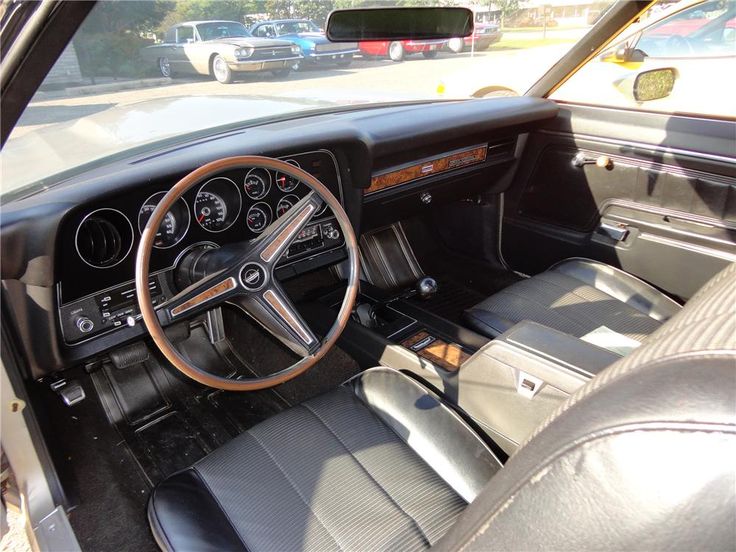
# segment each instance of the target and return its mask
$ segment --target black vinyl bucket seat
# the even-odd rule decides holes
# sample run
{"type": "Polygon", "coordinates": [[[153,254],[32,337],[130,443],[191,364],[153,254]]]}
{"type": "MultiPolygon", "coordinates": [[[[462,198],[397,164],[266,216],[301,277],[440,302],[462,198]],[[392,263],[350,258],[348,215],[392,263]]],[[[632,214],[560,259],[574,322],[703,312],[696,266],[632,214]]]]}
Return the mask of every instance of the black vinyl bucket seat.
{"type": "Polygon", "coordinates": [[[654,330],[644,344],[591,380],[549,417],[502,467],[474,431],[427,389],[400,373],[386,368],[368,370],[336,390],[272,417],[156,487],[149,502],[149,521],[160,547],[175,550],[482,550],[734,550],[736,542],[736,264],[714,277],[686,306],[654,330]]]}
{"type": "Polygon", "coordinates": [[[647,283],[619,269],[603,263],[587,259],[573,258],[558,263],[545,272],[513,284],[467,310],[463,314],[464,321],[473,329],[490,337],[496,337],[523,320],[530,320],[579,338],[603,326],[637,341],[642,342],[665,322],[681,310],[680,305],[647,283]]]}

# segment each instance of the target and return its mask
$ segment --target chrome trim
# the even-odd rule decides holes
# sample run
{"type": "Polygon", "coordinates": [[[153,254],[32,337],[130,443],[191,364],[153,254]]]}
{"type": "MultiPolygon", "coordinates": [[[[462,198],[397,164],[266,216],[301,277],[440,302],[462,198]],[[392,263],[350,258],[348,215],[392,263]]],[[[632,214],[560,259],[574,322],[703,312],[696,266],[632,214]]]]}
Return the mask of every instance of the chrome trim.
{"type": "Polygon", "coordinates": [[[727,163],[732,164],[736,164],[736,157],[729,157],[689,150],[685,150],[664,146],[611,138],[606,138],[590,135],[577,133],[545,130],[535,131],[543,134],[569,137],[573,139],[581,139],[596,142],[624,146],[639,148],[656,152],[668,153],[674,155],[682,155],[727,163]]]}
{"type": "Polygon", "coordinates": [[[360,49],[353,49],[355,50],[334,51],[336,52],[313,53],[307,54],[303,57],[306,59],[320,57],[338,56],[342,55],[359,53],[360,49]]]}
{"type": "Polygon", "coordinates": [[[237,58],[235,62],[228,62],[228,66],[243,66],[261,64],[275,63],[291,61],[303,59],[303,56],[292,56],[287,58],[262,59],[258,60],[252,60],[248,61],[247,58],[243,60],[237,60],[237,58]]]}
{"type": "Polygon", "coordinates": [[[198,294],[172,309],[164,306],[168,312],[172,319],[182,314],[209,302],[211,300],[231,291],[237,287],[237,282],[234,277],[229,277],[222,281],[217,283],[202,291],[198,294]],[[214,295],[209,296],[202,299],[202,297],[206,295],[212,290],[221,286],[227,286],[222,289],[217,291],[214,295]]]}
{"type": "Polygon", "coordinates": [[[264,300],[271,306],[278,315],[278,318],[287,324],[308,346],[314,341],[308,334],[305,328],[299,323],[291,309],[286,306],[279,296],[269,289],[263,295],[264,300]],[[276,307],[276,305],[280,306],[283,311],[279,311],[276,307]]]}
{"type": "Polygon", "coordinates": [[[123,213],[117,209],[107,207],[103,207],[94,210],[87,214],[80,222],[77,227],[75,234],[75,249],[80,259],[89,266],[96,269],[107,269],[115,267],[124,261],[130,253],[136,238],[134,228],[129,218],[123,213]],[[78,233],[81,227],[88,218],[94,214],[101,211],[110,211],[118,213],[128,222],[131,232],[131,239],[128,250],[120,259],[119,261],[111,265],[102,267],[93,265],[83,258],[78,248],[78,233]]]}

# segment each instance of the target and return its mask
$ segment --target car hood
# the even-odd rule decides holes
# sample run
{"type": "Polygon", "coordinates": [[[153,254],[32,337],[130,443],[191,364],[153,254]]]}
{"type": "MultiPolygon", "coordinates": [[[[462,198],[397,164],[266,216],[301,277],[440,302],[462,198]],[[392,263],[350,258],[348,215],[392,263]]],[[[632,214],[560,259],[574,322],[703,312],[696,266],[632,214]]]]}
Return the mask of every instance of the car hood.
{"type": "Polygon", "coordinates": [[[329,41],[324,34],[315,32],[308,32],[304,33],[294,33],[280,36],[280,38],[291,38],[311,42],[315,44],[321,44],[328,43],[329,41]]]}
{"type": "Polygon", "coordinates": [[[138,147],[216,127],[272,117],[301,111],[326,108],[336,104],[328,100],[309,100],[302,98],[290,98],[223,96],[193,96],[157,99],[106,108],[93,114],[42,127],[32,127],[34,105],[30,104],[13,133],[0,154],[3,175],[2,194],[25,185],[46,179],[50,181],[52,176],[138,147]]]}
{"type": "Polygon", "coordinates": [[[236,38],[222,38],[205,41],[206,44],[225,44],[240,47],[248,47],[248,46],[256,48],[265,47],[265,48],[272,47],[290,46],[292,44],[289,40],[254,37],[240,37],[236,38]]]}

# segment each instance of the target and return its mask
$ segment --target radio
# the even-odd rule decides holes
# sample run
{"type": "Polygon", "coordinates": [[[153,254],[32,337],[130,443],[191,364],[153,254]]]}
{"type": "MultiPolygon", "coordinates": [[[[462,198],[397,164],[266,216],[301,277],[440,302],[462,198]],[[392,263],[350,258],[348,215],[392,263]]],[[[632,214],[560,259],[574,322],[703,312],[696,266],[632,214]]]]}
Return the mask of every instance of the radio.
{"type": "MultiPolygon", "coordinates": [[[[136,319],[139,314],[136,291],[134,281],[89,296],[69,304],[63,305],[60,309],[61,325],[65,340],[70,343],[77,342],[87,338],[127,324],[129,318],[136,319]]],[[[162,273],[149,278],[149,287],[154,305],[166,300],[167,293],[163,290],[168,288],[162,273]]]]}
{"type": "Polygon", "coordinates": [[[292,244],[289,248],[285,256],[290,261],[317,252],[335,247],[343,243],[342,237],[338,226],[334,220],[330,220],[308,226],[299,233],[292,244]]]}

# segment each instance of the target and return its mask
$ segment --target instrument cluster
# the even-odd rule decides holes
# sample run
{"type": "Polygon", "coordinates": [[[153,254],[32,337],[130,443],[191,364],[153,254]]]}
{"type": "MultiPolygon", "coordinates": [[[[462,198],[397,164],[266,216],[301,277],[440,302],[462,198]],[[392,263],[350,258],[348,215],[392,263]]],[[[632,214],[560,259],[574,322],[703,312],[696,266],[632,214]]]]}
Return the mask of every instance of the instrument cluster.
{"type": "MultiPolygon", "coordinates": [[[[166,214],[157,232],[151,257],[151,272],[173,269],[184,250],[202,245],[218,247],[226,244],[255,238],[312,190],[309,186],[297,179],[283,173],[259,167],[226,170],[200,183],[184,194],[166,214]]],[[[64,262],[61,268],[63,302],[80,298],[94,292],[132,280],[134,275],[135,253],[142,232],[156,207],[175,181],[169,180],[149,184],[142,188],[140,194],[130,194],[91,205],[67,221],[67,239],[62,240],[64,262]]],[[[315,176],[342,202],[342,195],[339,168],[333,154],[326,149],[312,152],[294,154],[282,159],[315,176]]],[[[326,204],[313,218],[315,223],[327,222],[334,216],[326,204]]],[[[282,263],[295,262],[300,256],[292,255],[282,263]]]]}
{"type": "MultiPolygon", "coordinates": [[[[188,232],[192,217],[203,230],[212,233],[219,233],[230,229],[239,219],[242,212],[248,230],[254,234],[261,234],[272,222],[281,217],[299,201],[310,189],[299,180],[282,172],[256,167],[239,173],[213,177],[200,185],[190,207],[184,198],[180,198],[175,207],[167,212],[156,236],[154,247],[164,249],[179,244],[188,232]]],[[[138,229],[142,231],[158,203],[164,196],[164,191],[155,193],[145,200],[138,213],[138,229]]],[[[295,159],[287,159],[288,163],[300,168],[300,164],[295,159]]],[[[323,215],[327,209],[326,203],[316,217],[323,215]]]]}

